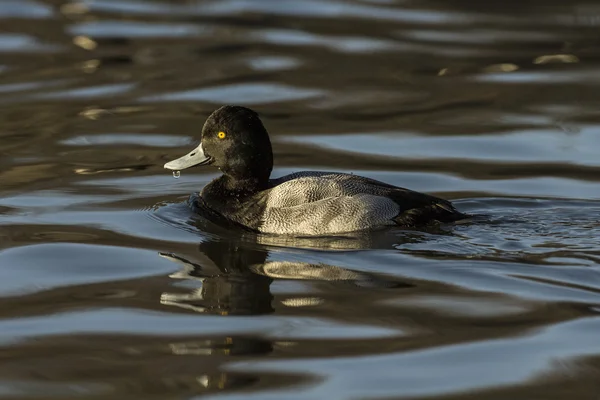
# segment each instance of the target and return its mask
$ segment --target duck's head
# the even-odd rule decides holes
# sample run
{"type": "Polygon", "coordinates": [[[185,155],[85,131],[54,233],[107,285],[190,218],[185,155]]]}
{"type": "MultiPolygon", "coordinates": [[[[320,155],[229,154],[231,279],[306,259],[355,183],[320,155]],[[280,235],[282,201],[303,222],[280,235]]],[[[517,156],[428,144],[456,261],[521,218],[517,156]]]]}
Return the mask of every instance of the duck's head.
{"type": "Polygon", "coordinates": [[[201,142],[197,147],[187,154],[164,165],[166,169],[177,171],[200,165],[213,165],[217,167],[226,175],[236,180],[247,180],[251,179],[266,182],[270,176],[273,164],[272,148],[268,134],[257,113],[250,109],[244,107],[227,105],[216,110],[208,117],[202,129],[201,142]]]}

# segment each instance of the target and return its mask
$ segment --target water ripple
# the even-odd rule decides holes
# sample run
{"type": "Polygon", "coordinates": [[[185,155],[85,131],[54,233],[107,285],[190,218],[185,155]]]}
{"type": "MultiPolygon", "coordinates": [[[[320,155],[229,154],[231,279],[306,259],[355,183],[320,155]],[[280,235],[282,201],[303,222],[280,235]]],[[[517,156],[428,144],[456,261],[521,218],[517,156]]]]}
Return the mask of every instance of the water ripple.
{"type": "Polygon", "coordinates": [[[75,24],[69,27],[69,33],[76,35],[84,35],[97,38],[118,37],[143,38],[154,38],[158,37],[167,38],[196,37],[202,35],[208,35],[212,33],[212,29],[207,26],[201,26],[197,24],[166,24],[128,21],[92,21],[75,24]]]}
{"type": "Polygon", "coordinates": [[[308,99],[324,95],[324,91],[318,89],[298,88],[283,84],[269,83],[245,83],[189,90],[184,91],[153,96],[144,97],[139,100],[143,102],[174,101],[208,101],[206,102],[225,104],[234,103],[248,105],[308,99]]]}
{"type": "Polygon", "coordinates": [[[15,18],[40,19],[51,18],[54,14],[53,9],[49,6],[39,2],[30,0],[3,0],[2,5],[0,8],[0,18],[15,18]]]}
{"type": "Polygon", "coordinates": [[[44,43],[32,36],[24,34],[14,33],[0,33],[0,52],[13,53],[49,53],[56,52],[63,49],[62,46],[44,43]]]}

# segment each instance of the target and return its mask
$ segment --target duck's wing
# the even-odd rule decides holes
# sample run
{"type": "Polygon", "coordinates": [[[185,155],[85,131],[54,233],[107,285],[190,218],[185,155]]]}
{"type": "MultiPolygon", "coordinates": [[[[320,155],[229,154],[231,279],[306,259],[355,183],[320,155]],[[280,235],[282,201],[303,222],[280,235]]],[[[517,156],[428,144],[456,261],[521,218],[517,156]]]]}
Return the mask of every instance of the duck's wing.
{"type": "Polygon", "coordinates": [[[396,187],[368,178],[349,174],[313,171],[293,173],[271,181],[271,186],[267,194],[267,206],[272,207],[289,207],[318,201],[334,197],[347,196],[353,196],[361,194],[368,194],[378,196],[386,196],[396,187]]]}
{"type": "Polygon", "coordinates": [[[293,174],[274,180],[272,188],[262,193],[261,201],[265,206],[260,228],[262,232],[285,233],[327,234],[367,229],[379,226],[397,224],[403,226],[415,226],[435,219],[443,222],[457,220],[460,214],[448,201],[365,177],[348,174],[321,172],[306,172],[293,174]]]}
{"type": "Polygon", "coordinates": [[[360,177],[378,189],[374,189],[388,192],[384,195],[398,204],[401,210],[400,214],[394,218],[395,223],[404,227],[412,227],[429,223],[434,220],[441,222],[452,222],[466,218],[469,216],[458,211],[450,201],[434,196],[400,187],[389,185],[372,179],[360,177]]]}
{"type": "Polygon", "coordinates": [[[364,194],[353,196],[335,196],[301,204],[284,206],[269,206],[264,209],[258,230],[265,233],[302,235],[329,235],[357,231],[395,224],[393,220],[400,212],[399,206],[387,197],[364,194]]]}
{"type": "Polygon", "coordinates": [[[271,188],[268,195],[268,204],[275,207],[280,206],[286,207],[303,204],[331,197],[344,196],[355,196],[361,194],[388,197],[397,203],[403,211],[426,206],[435,206],[450,213],[457,212],[449,201],[433,196],[392,185],[370,178],[350,174],[312,171],[291,174],[271,181],[271,188]]]}

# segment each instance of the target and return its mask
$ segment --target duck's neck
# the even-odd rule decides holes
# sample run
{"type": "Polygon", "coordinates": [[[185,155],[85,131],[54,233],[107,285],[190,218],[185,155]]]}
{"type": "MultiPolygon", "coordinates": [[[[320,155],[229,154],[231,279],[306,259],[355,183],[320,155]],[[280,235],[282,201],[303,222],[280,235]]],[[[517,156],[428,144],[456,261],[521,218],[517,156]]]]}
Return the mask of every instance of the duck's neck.
{"type": "Polygon", "coordinates": [[[242,177],[236,178],[226,174],[224,174],[213,182],[221,191],[230,196],[234,196],[239,198],[253,195],[268,188],[269,181],[268,178],[264,179],[253,177],[242,177]]]}

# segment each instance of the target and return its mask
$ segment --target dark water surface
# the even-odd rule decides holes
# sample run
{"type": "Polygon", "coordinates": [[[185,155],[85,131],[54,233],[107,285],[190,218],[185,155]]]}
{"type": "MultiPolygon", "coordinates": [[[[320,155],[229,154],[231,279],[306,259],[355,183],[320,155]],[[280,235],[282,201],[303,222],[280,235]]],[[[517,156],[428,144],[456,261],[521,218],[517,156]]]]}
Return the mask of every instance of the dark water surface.
{"type": "Polygon", "coordinates": [[[163,0],[96,0],[77,2],[54,0],[0,0],[0,244],[0,397],[8,399],[461,399],[598,399],[600,384],[600,7],[597,1],[335,0],[163,0]],[[454,200],[461,211],[485,215],[476,222],[429,231],[388,230],[367,235],[295,240],[234,233],[193,216],[184,200],[217,175],[213,168],[186,170],[178,181],[162,168],[163,163],[192,149],[206,115],[223,103],[243,104],[258,110],[273,137],[277,176],[303,169],[349,171],[454,200]]]}

